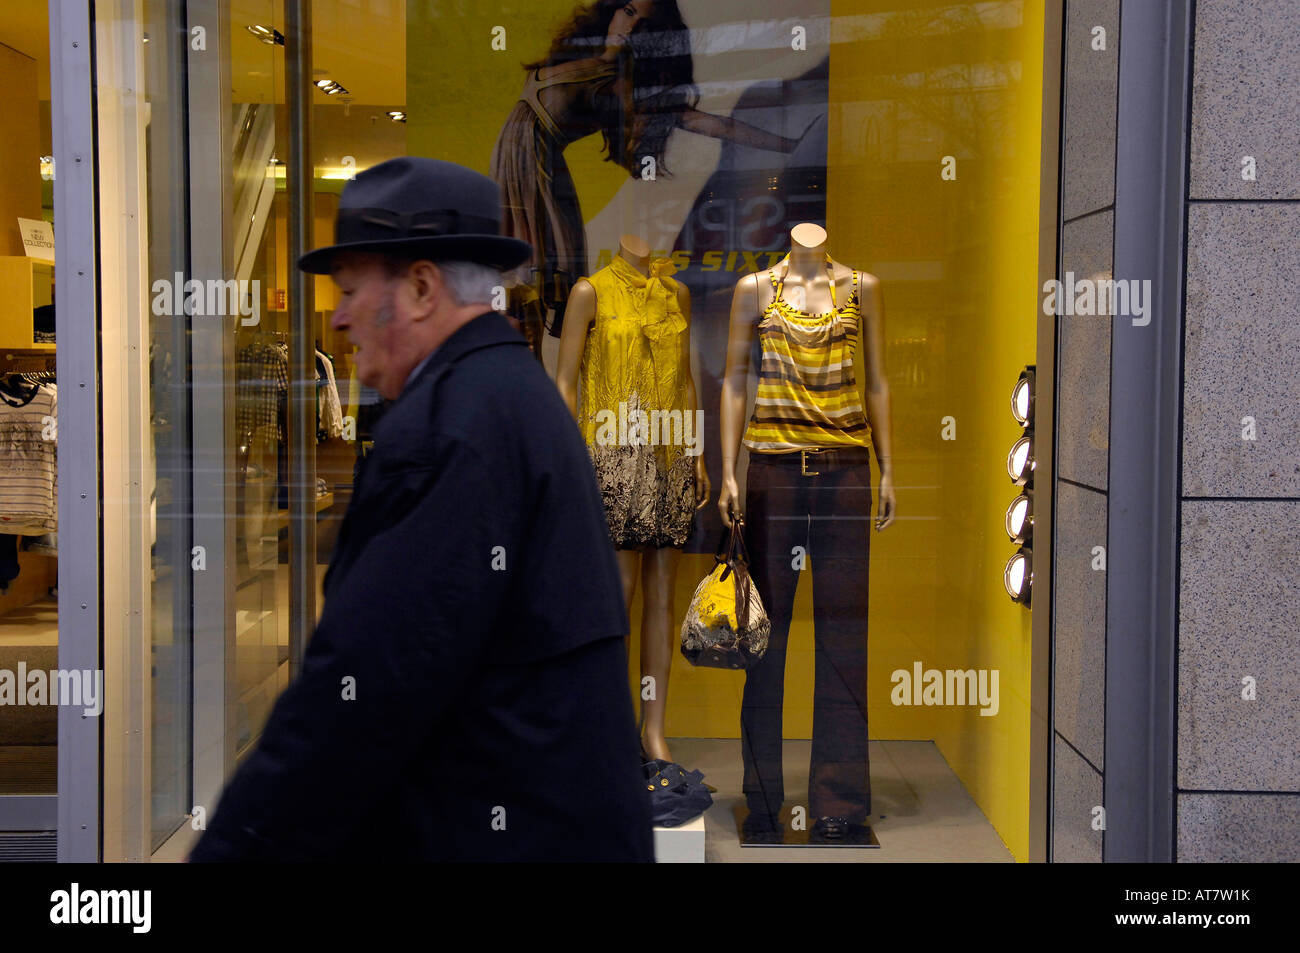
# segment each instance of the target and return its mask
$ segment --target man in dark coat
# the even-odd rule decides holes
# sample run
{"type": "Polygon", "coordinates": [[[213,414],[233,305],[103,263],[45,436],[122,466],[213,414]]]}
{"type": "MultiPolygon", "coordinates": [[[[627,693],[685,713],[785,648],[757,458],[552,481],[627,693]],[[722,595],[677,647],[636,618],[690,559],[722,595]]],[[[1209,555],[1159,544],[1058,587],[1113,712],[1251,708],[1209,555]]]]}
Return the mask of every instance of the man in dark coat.
{"type": "Polygon", "coordinates": [[[528,245],[499,235],[499,192],[492,180],[448,163],[408,158],[391,160],[358,175],[342,192],[335,245],[303,256],[304,271],[333,274],[342,296],[331,325],[352,340],[359,379],[394,402],[376,428],[373,450],[362,468],[325,582],[325,604],[299,676],[280,697],[254,750],[229,783],[192,860],[652,861],[652,829],[627,678],[625,607],[602,504],[585,447],[569,411],[519,333],[488,305],[500,291],[500,272],[526,260],[528,245]]]}

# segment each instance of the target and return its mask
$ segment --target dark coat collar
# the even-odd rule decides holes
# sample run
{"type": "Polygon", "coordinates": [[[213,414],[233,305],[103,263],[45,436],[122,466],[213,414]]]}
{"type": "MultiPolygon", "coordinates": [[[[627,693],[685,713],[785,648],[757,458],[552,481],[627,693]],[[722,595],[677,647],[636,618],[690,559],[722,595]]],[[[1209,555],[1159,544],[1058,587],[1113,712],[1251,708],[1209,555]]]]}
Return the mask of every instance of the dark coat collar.
{"type": "Polygon", "coordinates": [[[426,364],[406,386],[404,392],[411,390],[419,381],[427,377],[437,367],[455,362],[471,352],[484,348],[502,345],[515,345],[527,347],[527,342],[505,317],[496,312],[486,312],[466,322],[458,329],[432,353],[426,364]]]}

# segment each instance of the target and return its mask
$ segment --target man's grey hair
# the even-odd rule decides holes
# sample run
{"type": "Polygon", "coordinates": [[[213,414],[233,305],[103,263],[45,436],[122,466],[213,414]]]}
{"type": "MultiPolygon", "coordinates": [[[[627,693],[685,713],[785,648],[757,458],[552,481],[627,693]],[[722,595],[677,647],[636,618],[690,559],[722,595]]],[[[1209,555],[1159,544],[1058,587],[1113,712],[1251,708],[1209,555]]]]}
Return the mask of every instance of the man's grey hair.
{"type": "Polygon", "coordinates": [[[454,300],[461,305],[484,304],[490,303],[497,293],[497,289],[503,286],[503,277],[499,270],[491,266],[473,262],[461,261],[437,261],[437,265],[454,300]]]}
{"type": "MultiPolygon", "coordinates": [[[[458,305],[489,304],[505,283],[501,271],[495,267],[475,262],[454,260],[439,260],[435,262],[453,299],[458,305]]],[[[404,275],[415,259],[395,257],[388,259],[388,272],[391,278],[404,275]]]]}

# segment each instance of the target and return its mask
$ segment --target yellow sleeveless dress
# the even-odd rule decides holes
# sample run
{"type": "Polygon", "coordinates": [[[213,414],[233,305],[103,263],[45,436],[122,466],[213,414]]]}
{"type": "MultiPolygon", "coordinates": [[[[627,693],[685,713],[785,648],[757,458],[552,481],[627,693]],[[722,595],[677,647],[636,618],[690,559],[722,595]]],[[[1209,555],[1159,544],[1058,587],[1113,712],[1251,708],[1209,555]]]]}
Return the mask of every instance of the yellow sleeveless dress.
{"type": "Polygon", "coordinates": [[[682,547],[690,532],[694,516],[695,458],[704,447],[700,416],[688,403],[689,325],[679,306],[672,264],[667,258],[652,261],[648,277],[617,255],[609,265],[588,278],[596,293],[596,317],[587,337],[580,370],[579,425],[588,446],[605,506],[611,537],[616,549],[682,547]]]}

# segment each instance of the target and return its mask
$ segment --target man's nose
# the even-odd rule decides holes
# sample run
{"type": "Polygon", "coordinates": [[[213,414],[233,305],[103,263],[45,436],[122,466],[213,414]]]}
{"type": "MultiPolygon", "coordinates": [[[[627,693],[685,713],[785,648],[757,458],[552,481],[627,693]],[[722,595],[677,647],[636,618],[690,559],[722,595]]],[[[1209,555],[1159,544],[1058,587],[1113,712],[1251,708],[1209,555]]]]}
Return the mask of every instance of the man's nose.
{"type": "Polygon", "coordinates": [[[336,331],[342,331],[347,329],[349,325],[344,307],[341,305],[332,312],[330,319],[330,327],[336,331]]]}

